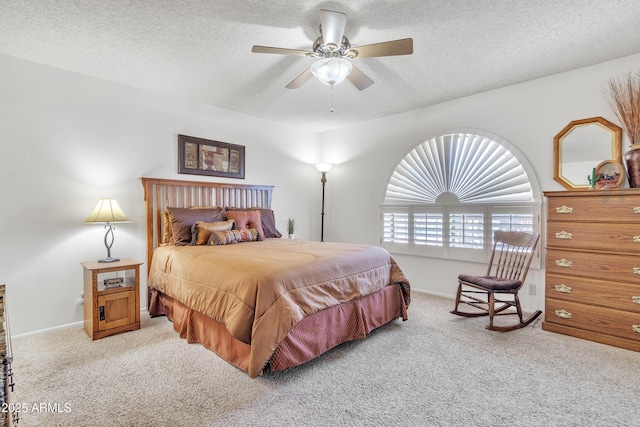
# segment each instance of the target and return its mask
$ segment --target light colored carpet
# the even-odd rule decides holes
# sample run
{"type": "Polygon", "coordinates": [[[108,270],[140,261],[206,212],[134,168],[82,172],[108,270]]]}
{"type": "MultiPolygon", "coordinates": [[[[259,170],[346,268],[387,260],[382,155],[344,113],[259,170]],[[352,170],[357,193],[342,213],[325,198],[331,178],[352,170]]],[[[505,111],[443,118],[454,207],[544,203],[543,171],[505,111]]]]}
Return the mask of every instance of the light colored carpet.
{"type": "Polygon", "coordinates": [[[74,328],[14,339],[16,385],[15,400],[30,408],[22,416],[18,427],[49,426],[176,426],[282,425],[417,426],[640,426],[640,353],[542,331],[540,322],[515,332],[501,333],[484,330],[486,318],[467,319],[449,314],[452,300],[414,293],[407,323],[398,320],[373,332],[366,340],[345,344],[302,366],[253,379],[197,344],[190,345],[178,337],[166,317],[151,319],[143,313],[142,329],[92,342],[81,329],[74,328]],[[33,412],[33,404],[58,404],[62,412],[33,412]]]}

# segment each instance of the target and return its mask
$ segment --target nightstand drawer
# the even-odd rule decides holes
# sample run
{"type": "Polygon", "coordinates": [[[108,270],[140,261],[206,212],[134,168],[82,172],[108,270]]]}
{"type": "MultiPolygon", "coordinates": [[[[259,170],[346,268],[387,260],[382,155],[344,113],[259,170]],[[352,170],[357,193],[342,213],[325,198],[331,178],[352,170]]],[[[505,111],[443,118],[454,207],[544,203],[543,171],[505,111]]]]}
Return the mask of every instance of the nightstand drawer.
{"type": "Polygon", "coordinates": [[[555,300],[549,297],[546,301],[545,321],[566,326],[628,339],[636,341],[640,341],[640,313],[635,313],[581,304],[565,301],[555,300]]]}

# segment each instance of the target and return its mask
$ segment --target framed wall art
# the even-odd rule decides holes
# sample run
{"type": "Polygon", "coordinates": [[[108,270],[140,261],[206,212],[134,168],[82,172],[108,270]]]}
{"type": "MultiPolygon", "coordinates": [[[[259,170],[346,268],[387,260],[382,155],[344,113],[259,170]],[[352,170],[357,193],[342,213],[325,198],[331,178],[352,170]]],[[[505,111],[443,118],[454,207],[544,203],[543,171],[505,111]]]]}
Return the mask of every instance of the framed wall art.
{"type": "Polygon", "coordinates": [[[178,173],[185,174],[205,175],[223,177],[245,179],[245,146],[237,145],[222,142],[182,135],[178,135],[178,156],[179,162],[178,169],[178,173]]]}

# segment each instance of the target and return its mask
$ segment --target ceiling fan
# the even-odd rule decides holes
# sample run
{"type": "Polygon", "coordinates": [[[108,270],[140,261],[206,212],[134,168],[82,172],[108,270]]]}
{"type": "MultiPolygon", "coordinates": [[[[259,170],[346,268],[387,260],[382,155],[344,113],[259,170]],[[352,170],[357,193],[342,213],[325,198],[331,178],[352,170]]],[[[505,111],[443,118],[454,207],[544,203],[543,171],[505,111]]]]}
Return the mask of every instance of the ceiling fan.
{"type": "Polygon", "coordinates": [[[352,59],[402,55],[408,55],[413,53],[413,38],[408,38],[372,44],[356,47],[352,47],[344,32],[347,17],[344,13],[322,9],[320,13],[320,35],[314,42],[311,50],[301,50],[254,45],[251,52],[302,56],[319,59],[286,86],[289,90],[298,88],[315,75],[320,81],[332,87],[347,78],[358,90],[364,90],[375,82],[351,63],[352,59]]]}

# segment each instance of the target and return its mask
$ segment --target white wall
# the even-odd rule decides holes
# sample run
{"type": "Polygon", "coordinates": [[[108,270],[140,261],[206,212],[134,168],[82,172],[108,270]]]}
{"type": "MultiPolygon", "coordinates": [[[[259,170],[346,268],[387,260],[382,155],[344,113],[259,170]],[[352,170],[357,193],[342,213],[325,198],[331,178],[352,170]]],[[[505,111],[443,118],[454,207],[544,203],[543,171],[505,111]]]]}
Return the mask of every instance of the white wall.
{"type": "MultiPolygon", "coordinates": [[[[328,175],[326,221],[329,226],[324,239],[342,241],[379,244],[379,210],[389,176],[401,158],[413,148],[428,139],[451,130],[471,128],[491,132],[504,138],[517,147],[533,167],[543,191],[565,189],[553,179],[553,137],[572,120],[600,116],[618,124],[603,92],[607,79],[640,69],[640,54],[630,57],[479,94],[437,105],[363,123],[321,135],[323,159],[338,164],[328,175]]],[[[454,295],[457,285],[456,278],[459,273],[484,272],[485,265],[408,256],[396,255],[397,260],[412,283],[412,288],[444,295],[454,295]]],[[[536,297],[522,295],[523,306],[544,309],[544,275],[542,270],[531,270],[527,283],[537,284],[536,297]]],[[[623,153],[628,144],[623,140],[623,153]]]]}
{"type": "MultiPolygon", "coordinates": [[[[311,238],[311,188],[319,174],[312,165],[319,160],[319,135],[299,129],[197,103],[147,92],[0,55],[0,175],[2,208],[0,212],[0,282],[7,285],[9,314],[13,333],[18,334],[77,322],[83,319],[82,305],[76,304],[83,286],[80,262],[106,257],[103,226],[83,224],[100,197],[115,197],[132,222],[116,225],[113,256],[146,260],[143,190],[139,178],[143,176],[215,181],[221,179],[177,174],[177,133],[222,141],[246,146],[246,179],[225,181],[275,185],[274,206],[279,229],[286,233],[286,218],[296,216],[298,227],[296,233],[299,238],[311,238]]],[[[140,283],[146,284],[146,274],[140,283]]]]}
{"type": "MultiPolygon", "coordinates": [[[[82,224],[100,197],[115,197],[133,222],[117,225],[113,256],[145,259],[144,211],[141,176],[203,180],[200,176],[177,175],[177,133],[246,145],[246,183],[275,185],[274,204],[280,230],[285,231],[286,217],[295,216],[298,223],[297,238],[320,239],[320,174],[310,165],[320,160],[338,164],[328,173],[324,240],[379,244],[379,210],[388,178],[398,161],[417,144],[448,130],[475,128],[497,134],[513,143],[532,164],[543,190],[564,190],[552,177],[553,136],[572,120],[600,115],[617,123],[601,90],[609,77],[635,70],[640,66],[640,55],[622,59],[360,124],[321,135],[186,100],[150,93],[0,55],[0,175],[2,208],[0,214],[0,283],[6,283],[13,334],[18,334],[81,321],[83,308],[76,303],[83,286],[80,262],[105,257],[102,227],[82,224]]],[[[396,256],[415,289],[451,296],[455,290],[455,278],[459,272],[482,272],[483,265],[408,256],[396,256]]],[[[543,271],[531,271],[529,282],[538,284],[538,296],[522,298],[525,307],[543,308],[543,271]]]]}

